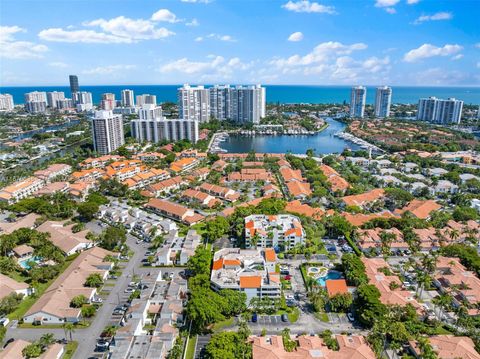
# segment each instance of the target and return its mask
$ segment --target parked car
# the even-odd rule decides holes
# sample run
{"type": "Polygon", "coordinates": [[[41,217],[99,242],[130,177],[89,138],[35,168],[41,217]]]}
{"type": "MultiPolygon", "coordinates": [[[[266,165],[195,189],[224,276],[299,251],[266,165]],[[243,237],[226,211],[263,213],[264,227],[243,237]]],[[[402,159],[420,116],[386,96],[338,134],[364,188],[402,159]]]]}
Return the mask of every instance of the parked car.
{"type": "Polygon", "coordinates": [[[8,318],[4,317],[5,318],[1,318],[0,321],[0,326],[6,327],[9,324],[10,320],[8,318]]]}
{"type": "Polygon", "coordinates": [[[124,292],[127,293],[132,293],[136,290],[135,289],[131,287],[127,287],[129,288],[126,288],[124,292]]]}
{"type": "Polygon", "coordinates": [[[116,275],[111,275],[107,278],[114,280],[118,279],[118,276],[116,275]]]}
{"type": "Polygon", "coordinates": [[[102,339],[99,339],[96,344],[96,351],[98,351],[102,352],[108,350],[109,346],[109,343],[106,341],[102,339]]]}
{"type": "Polygon", "coordinates": [[[97,303],[98,304],[103,302],[103,299],[99,297],[94,297],[96,298],[93,298],[91,302],[93,303],[97,303]]]}
{"type": "Polygon", "coordinates": [[[288,322],[288,316],[286,314],[282,314],[281,317],[282,322],[288,322]]]}
{"type": "Polygon", "coordinates": [[[258,319],[258,317],[257,313],[253,313],[252,318],[252,322],[256,323],[258,319]]]}

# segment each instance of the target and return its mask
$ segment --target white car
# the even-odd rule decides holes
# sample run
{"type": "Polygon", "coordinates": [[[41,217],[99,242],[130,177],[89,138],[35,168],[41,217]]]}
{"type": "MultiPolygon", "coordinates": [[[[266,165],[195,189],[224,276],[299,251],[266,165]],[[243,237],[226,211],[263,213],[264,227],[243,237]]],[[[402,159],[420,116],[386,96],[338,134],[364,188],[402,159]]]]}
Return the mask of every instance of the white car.
{"type": "Polygon", "coordinates": [[[132,293],[136,290],[133,288],[129,288],[131,287],[127,288],[126,288],[124,292],[127,293],[132,293]]]}
{"type": "Polygon", "coordinates": [[[9,323],[10,321],[9,319],[5,317],[6,318],[1,318],[0,321],[0,326],[6,327],[9,323]]]}

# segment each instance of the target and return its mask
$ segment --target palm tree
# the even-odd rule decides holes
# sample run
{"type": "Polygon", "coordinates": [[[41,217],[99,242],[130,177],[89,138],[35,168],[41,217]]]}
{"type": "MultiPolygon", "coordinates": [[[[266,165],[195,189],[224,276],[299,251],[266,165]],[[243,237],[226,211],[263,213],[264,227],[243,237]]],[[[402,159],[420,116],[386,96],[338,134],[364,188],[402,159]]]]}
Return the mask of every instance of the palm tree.
{"type": "Polygon", "coordinates": [[[73,339],[73,333],[75,332],[75,328],[74,324],[70,322],[67,322],[63,324],[63,328],[65,332],[66,336],[68,332],[70,340],[72,343],[73,339]]]}
{"type": "Polygon", "coordinates": [[[45,334],[44,334],[40,337],[39,342],[42,346],[47,346],[47,347],[56,342],[53,334],[51,333],[47,333],[45,334]]]}
{"type": "Polygon", "coordinates": [[[456,229],[451,229],[449,235],[449,236],[452,241],[456,241],[459,237],[460,236],[460,232],[456,229]]]}

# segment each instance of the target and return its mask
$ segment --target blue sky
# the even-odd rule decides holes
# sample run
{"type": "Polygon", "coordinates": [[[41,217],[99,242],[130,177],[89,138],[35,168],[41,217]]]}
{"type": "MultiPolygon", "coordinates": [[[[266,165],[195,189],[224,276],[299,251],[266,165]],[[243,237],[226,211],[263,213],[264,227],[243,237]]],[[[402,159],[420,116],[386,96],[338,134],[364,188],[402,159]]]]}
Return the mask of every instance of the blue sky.
{"type": "Polygon", "coordinates": [[[60,85],[66,83],[68,74],[77,74],[82,85],[111,84],[247,83],[338,85],[480,85],[480,0],[317,0],[115,0],[1,0],[0,11],[0,85],[60,85]]]}

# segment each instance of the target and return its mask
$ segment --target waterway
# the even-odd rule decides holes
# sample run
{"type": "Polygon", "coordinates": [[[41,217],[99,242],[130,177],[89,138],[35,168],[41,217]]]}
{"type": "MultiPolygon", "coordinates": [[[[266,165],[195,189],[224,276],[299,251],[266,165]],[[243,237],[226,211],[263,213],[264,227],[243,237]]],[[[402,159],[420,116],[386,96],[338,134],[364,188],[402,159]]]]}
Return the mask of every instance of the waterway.
{"type": "Polygon", "coordinates": [[[289,152],[297,154],[304,154],[309,149],[313,149],[317,154],[340,153],[346,148],[354,150],[361,149],[358,145],[334,136],[335,133],[343,131],[346,125],[341,122],[329,118],[325,120],[329,125],[326,129],[319,133],[314,135],[300,135],[296,136],[288,135],[265,135],[267,136],[258,135],[251,137],[236,135],[232,135],[227,138],[225,142],[220,143],[220,147],[231,153],[246,153],[253,150],[258,153],[285,153],[289,152]]]}
{"type": "Polygon", "coordinates": [[[67,122],[61,124],[46,126],[42,128],[35,130],[25,132],[15,136],[12,136],[9,140],[17,142],[23,139],[30,138],[34,136],[35,134],[49,132],[53,132],[65,129],[76,125],[80,123],[80,120],[69,120],[71,121],[67,122]]]}

